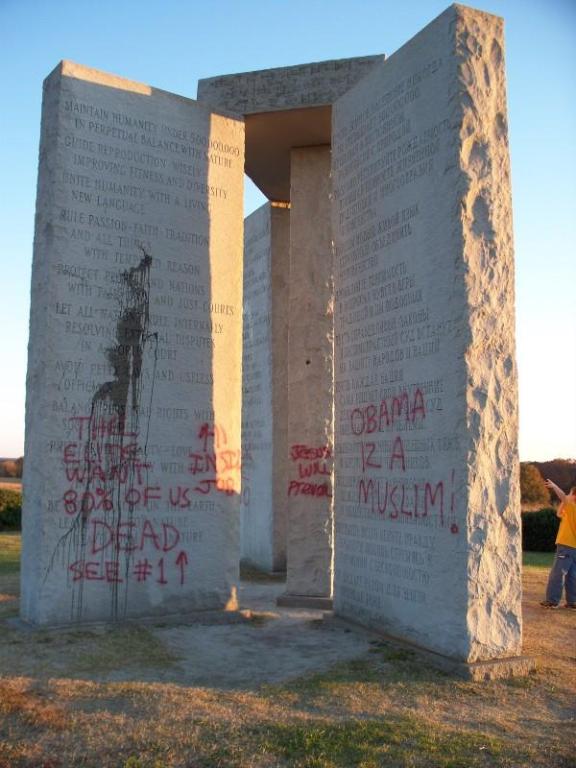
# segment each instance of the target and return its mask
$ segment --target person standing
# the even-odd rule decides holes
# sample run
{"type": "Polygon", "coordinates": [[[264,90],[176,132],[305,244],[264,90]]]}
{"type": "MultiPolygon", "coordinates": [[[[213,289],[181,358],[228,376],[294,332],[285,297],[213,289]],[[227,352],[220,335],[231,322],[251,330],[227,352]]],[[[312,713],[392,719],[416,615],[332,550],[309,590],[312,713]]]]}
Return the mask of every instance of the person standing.
{"type": "Polygon", "coordinates": [[[566,495],[555,483],[548,478],[545,485],[553,491],[561,502],[556,514],[560,519],[560,524],[556,540],[556,553],[552,568],[549,575],[545,600],[541,602],[542,606],[548,608],[559,608],[564,586],[566,594],[566,604],[568,608],[576,609],[576,486],[572,487],[566,495]]]}

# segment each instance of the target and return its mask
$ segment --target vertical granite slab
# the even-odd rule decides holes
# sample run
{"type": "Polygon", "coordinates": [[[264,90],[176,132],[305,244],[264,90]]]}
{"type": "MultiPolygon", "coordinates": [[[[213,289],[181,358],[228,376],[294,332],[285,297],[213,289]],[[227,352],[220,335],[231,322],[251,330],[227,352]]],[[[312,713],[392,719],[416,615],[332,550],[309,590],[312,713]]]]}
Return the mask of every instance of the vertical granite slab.
{"type": "Polygon", "coordinates": [[[337,457],[335,499],[335,612],[340,615],[456,659],[469,662],[516,656],[521,646],[521,548],[517,445],[518,417],[514,330],[514,271],[504,63],[503,21],[498,17],[453,5],[335,104],[333,112],[333,153],[335,268],[335,444],[337,457]]]}
{"type": "Polygon", "coordinates": [[[206,105],[64,61],[45,81],[32,284],[25,449],[21,617],[38,625],[113,619],[234,606],[238,577],[239,539],[241,380],[243,121],[212,112],[206,105]]]}
{"type": "Polygon", "coordinates": [[[333,399],[333,294],[331,214],[330,147],[309,147],[292,150],[291,175],[289,339],[288,354],[288,439],[289,445],[287,571],[286,595],[330,598],[332,591],[333,520],[332,505],[333,399]]]}
{"type": "MultiPolygon", "coordinates": [[[[331,104],[385,59],[383,55],[373,56],[320,62],[209,78],[198,83],[198,98],[215,106],[243,114],[246,121],[246,173],[270,200],[292,203],[292,269],[290,283],[291,301],[288,320],[292,348],[290,382],[291,392],[286,416],[286,365],[279,359],[280,341],[273,341],[274,361],[271,374],[276,379],[273,410],[272,429],[280,433],[272,442],[273,458],[260,455],[251,470],[247,455],[243,473],[248,503],[243,506],[243,555],[268,571],[270,558],[263,556],[261,534],[268,530],[262,521],[270,519],[271,482],[283,490],[283,506],[275,492],[273,522],[285,521],[285,504],[291,505],[292,529],[287,542],[295,561],[288,565],[288,596],[299,593],[326,600],[330,598],[332,547],[331,486],[333,400],[332,329],[332,288],[325,295],[324,286],[332,283],[329,184],[329,147],[331,140],[331,104]],[[285,445],[286,418],[291,425],[292,438],[282,460],[280,444],[285,445]],[[274,479],[266,481],[263,467],[273,467],[274,479]],[[312,498],[314,490],[326,495],[312,498]],[[309,369],[302,371],[309,357],[309,369]],[[315,282],[306,285],[309,276],[315,282]]],[[[273,329],[278,305],[284,306],[288,271],[273,253],[272,265],[281,264],[281,271],[273,281],[270,317],[273,329]]],[[[250,426],[246,425],[244,443],[248,442],[250,426]]],[[[253,413],[245,401],[245,413],[253,413]]]]}
{"type": "Polygon", "coordinates": [[[245,219],[244,262],[244,328],[243,361],[242,447],[241,548],[243,559],[266,571],[283,571],[286,567],[286,495],[288,460],[287,456],[288,390],[287,364],[288,340],[289,233],[290,211],[267,203],[245,219]]]}

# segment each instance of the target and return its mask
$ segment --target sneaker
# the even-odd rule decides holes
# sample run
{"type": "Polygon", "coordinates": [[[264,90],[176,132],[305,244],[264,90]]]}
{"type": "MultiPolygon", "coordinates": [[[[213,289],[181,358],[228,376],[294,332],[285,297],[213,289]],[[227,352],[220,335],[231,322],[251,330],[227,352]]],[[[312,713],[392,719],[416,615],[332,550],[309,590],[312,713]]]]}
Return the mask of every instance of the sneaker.
{"type": "Polygon", "coordinates": [[[540,603],[541,606],[547,608],[555,609],[559,608],[559,604],[558,603],[554,603],[546,600],[541,602],[540,603]]]}

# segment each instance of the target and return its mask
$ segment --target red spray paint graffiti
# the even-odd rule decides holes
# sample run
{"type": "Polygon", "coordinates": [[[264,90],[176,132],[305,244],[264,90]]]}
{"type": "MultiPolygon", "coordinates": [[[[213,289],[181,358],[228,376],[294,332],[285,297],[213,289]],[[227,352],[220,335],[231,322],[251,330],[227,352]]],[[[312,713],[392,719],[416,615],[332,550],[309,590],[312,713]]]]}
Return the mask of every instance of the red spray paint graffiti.
{"type": "Polygon", "coordinates": [[[87,541],[88,545],[88,554],[99,559],[79,559],[70,564],[69,569],[73,581],[104,581],[108,583],[123,583],[127,581],[142,583],[152,580],[163,586],[169,583],[169,577],[176,575],[180,584],[184,584],[188,556],[184,550],[179,550],[173,557],[181,537],[179,530],[173,525],[165,523],[156,524],[147,518],[141,524],[133,520],[113,526],[104,520],[93,518],[89,521],[87,541]],[[122,568],[119,557],[120,552],[137,555],[127,562],[126,567],[122,568]]]}
{"type": "Polygon", "coordinates": [[[198,477],[198,481],[193,490],[198,493],[207,494],[214,490],[230,495],[240,493],[241,475],[241,450],[228,447],[227,433],[222,426],[203,423],[198,433],[198,438],[201,442],[201,449],[188,454],[191,461],[189,468],[191,474],[198,477]]]}
{"type": "MultiPolygon", "coordinates": [[[[427,479],[415,482],[386,479],[386,472],[405,473],[407,464],[403,438],[398,434],[393,436],[391,446],[384,454],[376,442],[362,440],[360,444],[361,474],[357,479],[357,503],[368,506],[371,512],[391,520],[411,518],[425,518],[436,514],[440,527],[448,527],[452,534],[460,532],[455,517],[455,471],[451,470],[449,480],[445,478],[427,479]]],[[[353,436],[372,435],[392,429],[400,423],[413,424],[426,418],[425,400],[420,389],[416,388],[413,392],[403,391],[397,396],[385,399],[378,405],[373,403],[360,408],[353,409],[350,414],[350,428],[353,436]]]]}
{"type": "Polygon", "coordinates": [[[142,452],[138,442],[138,433],[126,433],[118,417],[94,419],[87,417],[74,417],[70,419],[73,428],[75,441],[67,443],[63,448],[62,459],[68,485],[62,497],[66,514],[70,516],[82,515],[85,520],[93,513],[113,511],[118,506],[127,505],[130,510],[137,508],[150,509],[157,502],[163,502],[174,508],[185,509],[192,506],[191,493],[206,495],[213,491],[229,495],[240,492],[241,470],[241,452],[228,445],[227,433],[222,426],[202,423],[197,434],[200,446],[189,453],[190,463],[188,469],[195,479],[195,485],[175,485],[164,488],[148,482],[149,474],[153,469],[153,463],[142,460],[142,452]]]}
{"type": "Polygon", "coordinates": [[[329,446],[310,447],[304,444],[294,444],[290,450],[290,458],[297,468],[297,477],[289,480],[287,496],[299,496],[332,497],[332,452],[329,446]]]}
{"type": "Polygon", "coordinates": [[[62,458],[68,486],[63,495],[65,513],[73,517],[79,514],[86,519],[91,513],[99,511],[108,512],[125,503],[132,509],[137,505],[147,507],[150,501],[161,499],[160,487],[147,485],[147,473],[152,467],[152,463],[142,460],[137,432],[125,432],[123,422],[118,416],[94,418],[84,416],[70,418],[75,440],[64,445],[62,458]]]}

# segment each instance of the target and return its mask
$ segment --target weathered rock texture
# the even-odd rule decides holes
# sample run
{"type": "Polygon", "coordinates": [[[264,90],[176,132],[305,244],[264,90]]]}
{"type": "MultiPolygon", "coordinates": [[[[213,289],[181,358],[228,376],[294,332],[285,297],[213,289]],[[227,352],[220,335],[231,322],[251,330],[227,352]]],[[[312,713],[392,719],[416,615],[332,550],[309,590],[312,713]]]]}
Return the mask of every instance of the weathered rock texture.
{"type": "Polygon", "coordinates": [[[332,503],[333,401],[333,292],[330,202],[330,147],[298,148],[292,151],[290,235],[290,273],[288,379],[288,411],[289,474],[287,487],[288,517],[287,564],[286,594],[330,598],[332,590],[332,554],[333,526],[332,503]]]}
{"type": "Polygon", "coordinates": [[[469,662],[517,655],[521,641],[521,561],[517,442],[517,390],[514,345],[514,282],[502,19],[460,6],[451,7],[335,104],[333,114],[336,375],[335,612],[449,656],[469,662]]]}
{"type": "Polygon", "coordinates": [[[243,453],[241,523],[242,557],[265,571],[281,571],[286,569],[286,521],[288,462],[288,380],[287,376],[290,213],[288,209],[275,207],[268,202],[245,220],[244,259],[244,322],[242,436],[243,453]]]}
{"type": "Polygon", "coordinates": [[[205,105],[64,61],[45,81],[32,287],[25,450],[22,592],[22,617],[37,624],[111,619],[232,606],[238,578],[239,533],[241,373],[243,122],[212,112],[205,105]]]}

